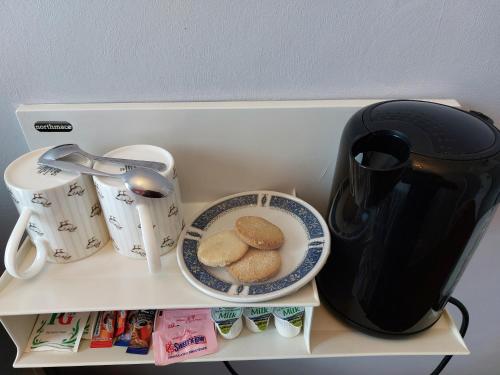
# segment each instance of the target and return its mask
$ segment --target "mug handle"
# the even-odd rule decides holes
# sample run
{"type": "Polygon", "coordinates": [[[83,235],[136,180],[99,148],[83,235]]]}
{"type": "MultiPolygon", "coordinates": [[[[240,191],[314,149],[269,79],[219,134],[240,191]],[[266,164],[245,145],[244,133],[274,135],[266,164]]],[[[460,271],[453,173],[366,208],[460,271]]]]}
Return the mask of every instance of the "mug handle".
{"type": "Polygon", "coordinates": [[[21,279],[27,279],[32,277],[39,273],[45,264],[49,245],[47,241],[43,239],[35,239],[34,243],[36,250],[36,255],[34,260],[30,266],[24,271],[20,271],[16,260],[19,246],[21,240],[28,224],[30,218],[33,212],[29,208],[25,207],[21,210],[21,214],[10,236],[5,249],[4,261],[7,272],[14,277],[21,279]]]}
{"type": "Polygon", "coordinates": [[[141,231],[143,239],[149,271],[152,273],[156,273],[160,272],[161,268],[161,263],[159,247],[155,235],[153,231],[153,223],[152,223],[150,210],[144,202],[137,202],[136,207],[138,212],[141,225],[141,231]]]}

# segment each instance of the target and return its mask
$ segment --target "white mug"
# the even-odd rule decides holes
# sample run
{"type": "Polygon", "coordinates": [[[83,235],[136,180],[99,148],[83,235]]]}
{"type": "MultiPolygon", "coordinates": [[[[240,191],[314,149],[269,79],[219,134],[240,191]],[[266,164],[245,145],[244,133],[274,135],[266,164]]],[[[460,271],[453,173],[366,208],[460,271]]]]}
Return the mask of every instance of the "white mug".
{"type": "Polygon", "coordinates": [[[7,272],[17,278],[29,278],[41,271],[46,260],[57,263],[67,263],[87,257],[102,248],[109,241],[109,234],[101,210],[94,186],[90,177],[74,173],[65,172],[58,169],[38,165],[38,159],[48,148],[33,151],[18,158],[7,167],[4,174],[4,180],[20,215],[7,243],[4,259],[7,272]],[[24,271],[20,271],[16,257],[20,242],[26,229],[36,249],[36,255],[32,264],[24,271]]]}
{"type": "MultiPolygon", "coordinates": [[[[94,181],[115,250],[121,255],[139,259],[146,259],[151,273],[159,272],[161,268],[161,255],[176,247],[177,241],[184,224],[181,205],[180,192],[173,157],[169,152],[159,147],[150,145],[133,145],[119,148],[109,152],[105,156],[110,157],[163,162],[168,168],[160,173],[171,180],[174,184],[175,190],[164,198],[146,198],[135,195],[127,189],[121,180],[107,177],[94,176],[94,181]]],[[[96,162],[93,168],[111,173],[122,173],[131,167],[96,162]]]]}

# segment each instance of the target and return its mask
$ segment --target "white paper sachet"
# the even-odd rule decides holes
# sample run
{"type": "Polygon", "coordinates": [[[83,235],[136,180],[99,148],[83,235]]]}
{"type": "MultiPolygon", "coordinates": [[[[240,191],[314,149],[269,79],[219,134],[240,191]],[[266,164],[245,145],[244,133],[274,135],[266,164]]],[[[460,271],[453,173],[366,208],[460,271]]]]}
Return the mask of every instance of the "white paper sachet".
{"type": "Polygon", "coordinates": [[[89,340],[93,339],[92,338],[92,334],[94,327],[96,323],[98,312],[90,312],[89,316],[85,325],[84,331],[82,337],[82,339],[89,340]]]}
{"type": "Polygon", "coordinates": [[[80,341],[87,321],[89,317],[90,312],[83,312],[79,313],[62,313],[42,314],[38,316],[25,352],[34,351],[40,351],[53,350],[60,351],[77,352],[80,341]]]}

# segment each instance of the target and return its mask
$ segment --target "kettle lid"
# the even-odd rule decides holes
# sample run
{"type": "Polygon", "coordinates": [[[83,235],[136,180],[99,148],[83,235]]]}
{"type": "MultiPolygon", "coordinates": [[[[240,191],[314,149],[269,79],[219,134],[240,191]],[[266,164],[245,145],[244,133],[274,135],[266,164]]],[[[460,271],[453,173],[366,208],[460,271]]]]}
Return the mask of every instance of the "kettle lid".
{"type": "Polygon", "coordinates": [[[478,112],[468,112],[452,107],[435,103],[413,100],[396,100],[378,103],[366,108],[362,117],[364,125],[369,131],[392,130],[398,131],[406,136],[410,144],[410,152],[436,158],[454,160],[471,160],[484,158],[500,152],[500,139],[498,130],[494,126],[492,120],[478,112]]]}

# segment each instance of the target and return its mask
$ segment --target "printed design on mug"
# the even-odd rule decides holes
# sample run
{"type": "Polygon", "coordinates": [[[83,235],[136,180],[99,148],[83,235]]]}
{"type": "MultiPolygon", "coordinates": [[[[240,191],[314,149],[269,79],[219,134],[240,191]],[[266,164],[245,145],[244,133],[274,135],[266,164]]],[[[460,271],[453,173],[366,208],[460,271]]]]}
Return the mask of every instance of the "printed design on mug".
{"type": "Polygon", "coordinates": [[[101,199],[105,197],[104,196],[100,189],[100,185],[96,183],[95,184],[96,191],[98,195],[101,199]]]}
{"type": "MultiPolygon", "coordinates": [[[[139,223],[137,226],[138,229],[142,229],[142,225],[139,223]]],[[[156,227],[156,224],[153,224],[153,229],[157,228],[156,227]]]]}
{"type": "Polygon", "coordinates": [[[99,240],[94,236],[89,239],[87,244],[86,249],[89,249],[93,247],[97,248],[101,245],[101,241],[99,240]]]}
{"type": "Polygon", "coordinates": [[[15,196],[11,189],[6,188],[8,189],[7,190],[11,197],[13,201],[17,204],[21,203],[20,202],[15,196]]]}
{"type": "Polygon", "coordinates": [[[72,233],[73,232],[77,230],[77,226],[69,222],[69,220],[64,220],[59,223],[58,231],[67,231],[72,233]]]}
{"type": "Polygon", "coordinates": [[[141,245],[134,245],[131,251],[132,253],[140,255],[141,257],[145,257],[146,255],[145,251],[143,250],[142,249],[141,245]]]}
{"type": "Polygon", "coordinates": [[[52,204],[49,200],[40,193],[34,193],[31,202],[35,204],[39,204],[44,207],[46,208],[51,206],[52,204]]]}
{"type": "Polygon", "coordinates": [[[113,238],[111,238],[112,244],[117,251],[120,251],[120,249],[116,242],[113,238]]]}
{"type": "Polygon", "coordinates": [[[184,230],[185,226],[185,222],[184,219],[182,220],[181,231],[184,230]]]}
{"type": "Polygon", "coordinates": [[[48,166],[42,165],[39,164],[37,168],[37,173],[39,174],[46,175],[55,176],[61,172],[62,170],[60,169],[48,166]]]}
{"type": "Polygon", "coordinates": [[[85,190],[84,188],[79,185],[76,182],[70,185],[70,189],[67,195],[68,196],[81,196],[84,194],[85,190]]]}
{"type": "Polygon", "coordinates": [[[117,229],[121,230],[123,227],[119,222],[115,216],[110,216],[108,220],[110,223],[114,225],[117,229]]]}
{"type": "Polygon", "coordinates": [[[177,171],[175,165],[173,169],[173,174],[172,179],[176,179],[177,177],[177,171]]]}
{"type": "Polygon", "coordinates": [[[175,243],[173,239],[169,236],[168,236],[164,238],[163,238],[161,246],[161,248],[169,247],[173,247],[175,243]]]}
{"type": "Polygon", "coordinates": [[[125,165],[121,167],[120,166],[120,171],[123,172],[127,172],[135,168],[135,166],[125,165]]]}
{"type": "Polygon", "coordinates": [[[63,260],[67,260],[71,258],[71,255],[67,254],[63,249],[55,249],[53,254],[54,258],[62,258],[63,260]]]}
{"type": "Polygon", "coordinates": [[[172,203],[170,207],[169,206],[169,210],[168,217],[175,216],[178,214],[178,209],[175,205],[175,204],[172,203]]]}
{"type": "Polygon", "coordinates": [[[28,230],[32,231],[33,232],[40,236],[42,236],[45,234],[42,231],[35,223],[29,222],[28,226],[28,230]]]}
{"type": "Polygon", "coordinates": [[[90,218],[91,216],[91,218],[95,216],[100,216],[102,214],[102,210],[100,205],[97,201],[91,208],[90,218]]]}
{"type": "Polygon", "coordinates": [[[126,192],[125,190],[119,190],[117,196],[114,198],[125,203],[129,205],[133,203],[134,201],[126,192]]]}

